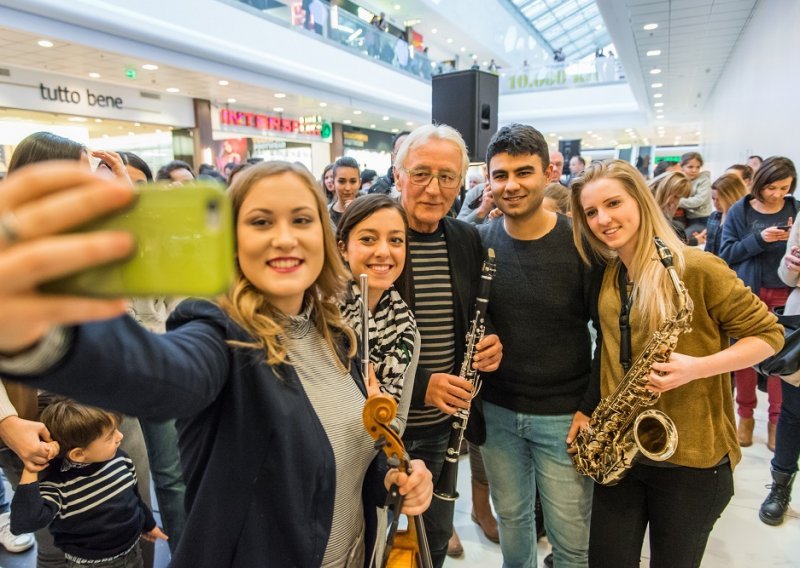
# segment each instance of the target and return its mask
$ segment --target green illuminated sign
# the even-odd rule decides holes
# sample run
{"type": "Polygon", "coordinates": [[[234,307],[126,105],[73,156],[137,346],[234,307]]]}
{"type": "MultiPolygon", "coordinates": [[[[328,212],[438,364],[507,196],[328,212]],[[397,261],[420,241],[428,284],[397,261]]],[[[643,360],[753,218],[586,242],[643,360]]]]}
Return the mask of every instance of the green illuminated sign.
{"type": "Polygon", "coordinates": [[[135,69],[131,68],[126,68],[125,71],[125,76],[130,79],[136,79],[137,77],[137,73],[135,69]]]}

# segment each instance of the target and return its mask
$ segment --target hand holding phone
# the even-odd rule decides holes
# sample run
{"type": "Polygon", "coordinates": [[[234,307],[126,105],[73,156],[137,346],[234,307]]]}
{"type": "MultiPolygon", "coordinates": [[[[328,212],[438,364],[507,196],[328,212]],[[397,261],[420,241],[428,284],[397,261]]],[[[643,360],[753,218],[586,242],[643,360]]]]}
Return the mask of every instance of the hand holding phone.
{"type": "Polygon", "coordinates": [[[181,296],[212,297],[226,292],[233,280],[234,267],[233,219],[230,202],[224,191],[215,184],[204,182],[196,182],[173,187],[156,184],[139,185],[136,199],[131,207],[113,215],[80,227],[79,232],[102,231],[125,231],[134,235],[135,251],[129,258],[83,271],[43,285],[41,289],[48,293],[106,297],[148,297],[181,296]]]}

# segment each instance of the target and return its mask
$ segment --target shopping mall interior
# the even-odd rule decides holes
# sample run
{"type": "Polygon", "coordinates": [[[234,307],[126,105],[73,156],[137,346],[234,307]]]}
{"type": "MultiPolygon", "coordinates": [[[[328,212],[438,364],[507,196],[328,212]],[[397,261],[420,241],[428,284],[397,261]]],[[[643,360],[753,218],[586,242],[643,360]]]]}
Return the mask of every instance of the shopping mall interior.
{"type": "MultiPolygon", "coordinates": [[[[494,129],[513,123],[532,125],[543,134],[550,150],[583,157],[586,162],[616,158],[631,162],[648,178],[660,161],[678,162],[686,152],[700,152],[713,178],[753,155],[799,157],[794,134],[800,123],[794,112],[797,88],[796,57],[800,52],[800,2],[789,0],[215,0],[0,0],[0,179],[18,143],[33,132],[49,131],[77,141],[91,149],[138,153],[154,171],[175,159],[223,170],[229,162],[278,159],[301,163],[319,179],[327,165],[344,155],[382,176],[390,167],[393,136],[436,120],[451,106],[469,122],[481,124],[480,105],[467,108],[455,90],[443,101],[435,95],[451,74],[475,71],[497,86],[486,119],[494,129]]],[[[702,566],[716,568],[797,566],[800,555],[800,493],[797,489],[783,525],[775,527],[760,522],[758,512],[771,481],[767,431],[766,394],[759,392],[754,442],[735,471],[735,495],[712,532],[702,566]]],[[[454,526],[463,544],[463,554],[446,559],[446,567],[502,565],[502,552],[471,519],[470,470],[466,456],[461,458],[454,526]]],[[[0,567],[35,567],[35,549],[13,554],[0,548],[0,567]]],[[[168,566],[170,549],[161,541],[156,547],[156,567],[168,566]]],[[[551,548],[546,538],[539,541],[538,567],[542,565],[551,548]]],[[[475,151],[470,170],[483,174],[481,151],[475,151]]],[[[640,565],[650,565],[646,539],[640,565]]]]}

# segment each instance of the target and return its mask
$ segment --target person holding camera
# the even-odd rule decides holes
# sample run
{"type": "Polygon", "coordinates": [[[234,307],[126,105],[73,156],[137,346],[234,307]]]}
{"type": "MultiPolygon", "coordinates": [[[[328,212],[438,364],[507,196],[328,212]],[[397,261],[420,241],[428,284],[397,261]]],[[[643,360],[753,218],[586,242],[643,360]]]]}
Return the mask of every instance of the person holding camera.
{"type": "Polygon", "coordinates": [[[315,178],[302,166],[286,162],[257,163],[241,173],[230,188],[237,241],[237,278],[228,294],[213,301],[187,300],[169,318],[165,335],[152,334],[125,314],[126,300],[47,295],[38,290],[39,284],[83,269],[128,257],[135,243],[128,233],[114,231],[60,234],[132,203],[131,185],[100,178],[75,165],[54,162],[21,169],[4,181],[0,197],[0,375],[60,393],[89,404],[152,419],[178,418],[179,440],[187,488],[187,526],[170,565],[176,568],[283,566],[357,565],[370,556],[375,539],[376,508],[384,503],[388,488],[395,483],[406,500],[402,513],[416,515],[429,508],[433,489],[431,475],[422,461],[412,460],[409,475],[390,467],[361,422],[367,388],[359,371],[354,333],[343,321],[336,302],[348,280],[315,178]]]}

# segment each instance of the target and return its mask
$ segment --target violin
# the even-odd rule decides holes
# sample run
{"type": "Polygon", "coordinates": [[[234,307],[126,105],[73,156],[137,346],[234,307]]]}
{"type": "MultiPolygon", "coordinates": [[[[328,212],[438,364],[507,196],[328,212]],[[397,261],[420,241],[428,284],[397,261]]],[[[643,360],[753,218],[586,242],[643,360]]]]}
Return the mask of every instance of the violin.
{"type": "MultiPolygon", "coordinates": [[[[394,483],[389,490],[385,507],[393,513],[393,520],[388,532],[383,557],[378,568],[433,568],[422,515],[408,516],[408,529],[398,531],[398,523],[404,499],[394,483]]],[[[391,396],[372,396],[366,401],[363,412],[363,418],[366,430],[375,441],[376,448],[381,449],[384,453],[390,466],[406,474],[411,474],[410,462],[399,434],[389,426],[397,411],[397,403],[391,396]]]]}

